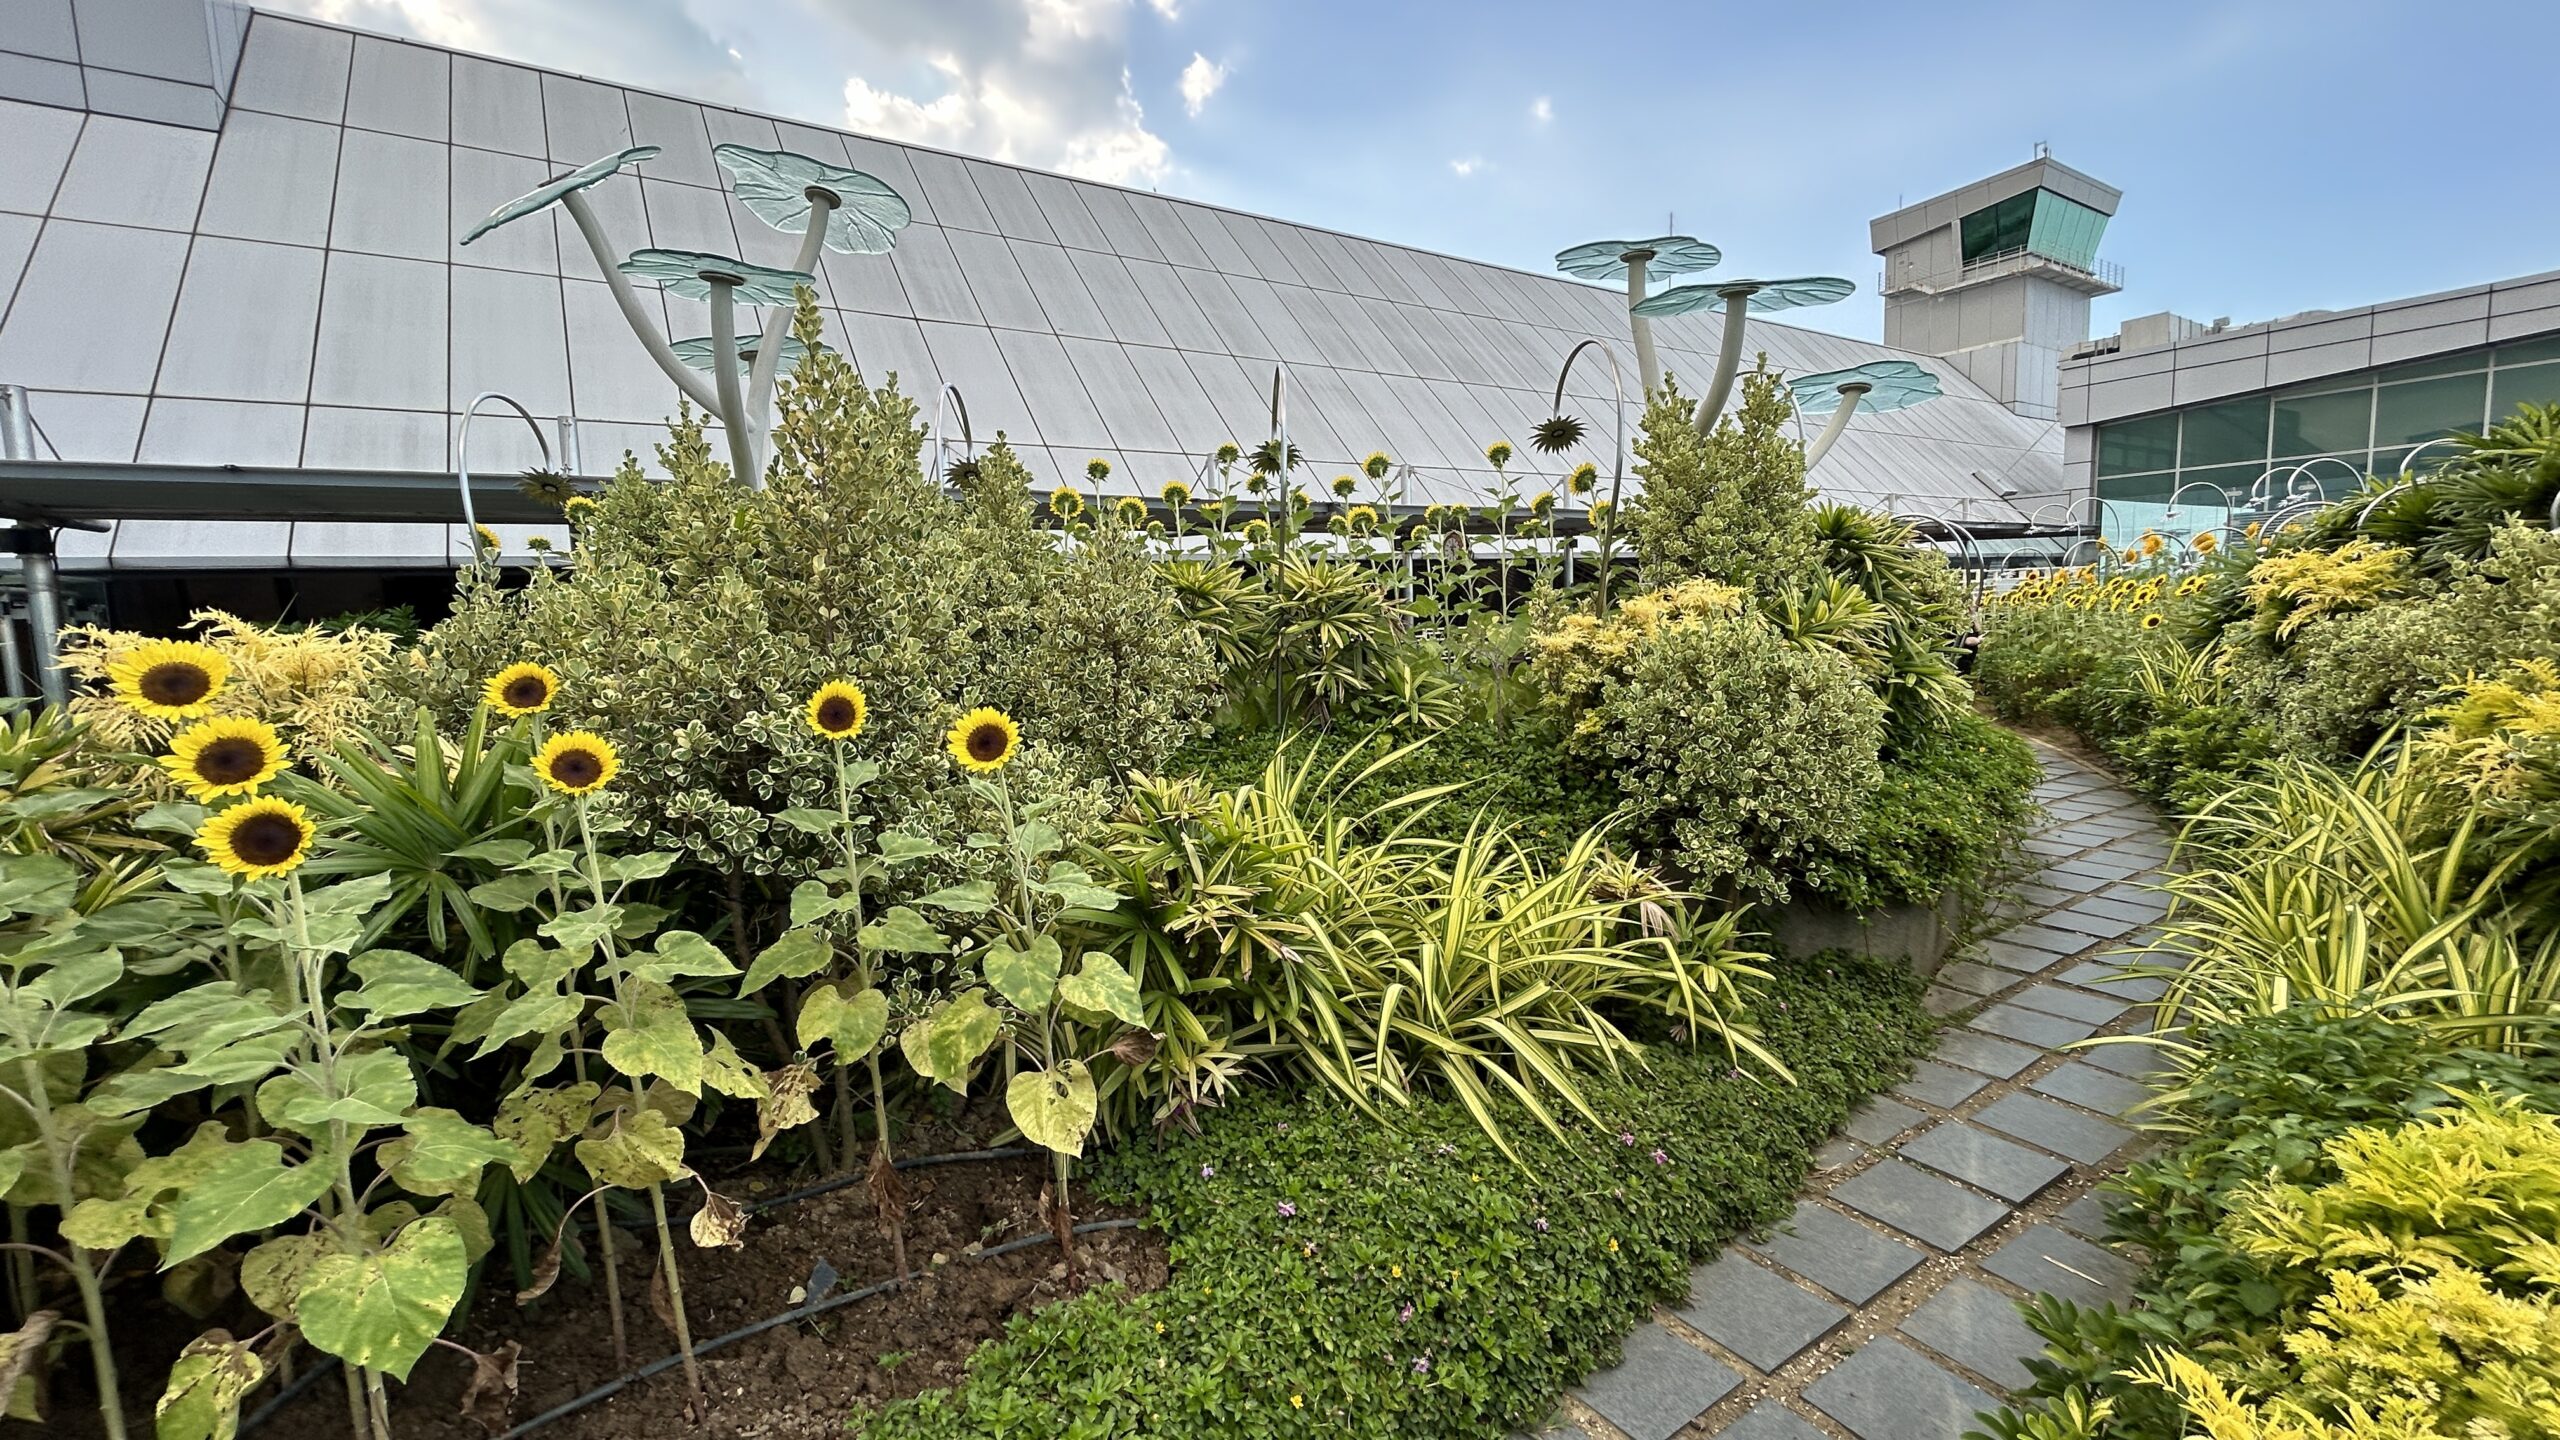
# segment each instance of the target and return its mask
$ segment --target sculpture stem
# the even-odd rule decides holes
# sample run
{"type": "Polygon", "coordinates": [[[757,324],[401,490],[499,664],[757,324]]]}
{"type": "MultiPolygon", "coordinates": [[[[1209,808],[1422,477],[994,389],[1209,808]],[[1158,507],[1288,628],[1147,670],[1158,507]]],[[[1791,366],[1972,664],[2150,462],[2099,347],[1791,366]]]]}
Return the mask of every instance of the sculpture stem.
{"type": "Polygon", "coordinates": [[[1723,292],[1726,303],[1717,371],[1696,412],[1695,427],[1702,436],[1712,432],[1730,395],[1739,364],[1747,320],[1747,304],[1753,292],[1748,288],[1723,292]]]}
{"type": "Polygon", "coordinates": [[[1627,302],[1630,309],[1629,322],[1644,395],[1648,401],[1660,378],[1649,318],[1634,313],[1634,307],[1647,297],[1647,259],[1640,255],[1628,260],[1627,287],[1627,302]]]}
{"type": "Polygon", "coordinates": [[[656,325],[646,316],[627,277],[621,271],[610,242],[584,193],[573,191],[562,200],[583,236],[625,318],[652,358],[686,396],[708,411],[718,408],[711,387],[676,357],[656,325]]]}
{"type": "Polygon", "coordinates": [[[1840,402],[1827,424],[1805,452],[1804,462],[1807,472],[1811,471],[1844,432],[1852,416],[1871,387],[1867,385],[1852,383],[1839,387],[1840,402]]]}
{"type": "MultiPolygon", "coordinates": [[[[796,306],[773,306],[767,316],[750,379],[748,405],[750,430],[759,438],[766,434],[771,398],[776,383],[783,338],[796,320],[796,306]]],[[[815,275],[829,218],[836,204],[832,196],[813,189],[809,196],[812,206],[799,250],[793,264],[793,269],[815,275]]],[[[752,483],[762,486],[760,470],[752,483]]]]}
{"type": "Polygon", "coordinates": [[[726,280],[713,279],[709,281],[714,367],[718,401],[717,412],[722,420],[736,480],[753,486],[759,482],[747,429],[737,364],[734,285],[726,280]]]}

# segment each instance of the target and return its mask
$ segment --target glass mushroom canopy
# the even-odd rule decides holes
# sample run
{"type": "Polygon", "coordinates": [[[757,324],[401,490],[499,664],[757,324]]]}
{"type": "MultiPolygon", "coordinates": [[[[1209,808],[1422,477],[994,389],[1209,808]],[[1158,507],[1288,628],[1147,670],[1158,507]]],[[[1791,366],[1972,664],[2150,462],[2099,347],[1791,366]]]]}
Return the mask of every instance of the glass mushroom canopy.
{"type": "Polygon", "coordinates": [[[1852,281],[1836,277],[1796,277],[1776,280],[1734,279],[1679,286],[1630,306],[1633,320],[1683,315],[1721,305],[1725,314],[1717,370],[1693,417],[1694,426],[1702,435],[1713,429],[1729,396],[1740,361],[1748,314],[1762,314],[1837,302],[1855,292],[1852,281]]]}
{"type": "Polygon", "coordinates": [[[1646,298],[1649,275],[1691,274],[1714,268],[1723,259],[1720,250],[1713,245],[1688,236],[1671,235],[1637,240],[1600,240],[1560,250],[1554,259],[1560,272],[1587,279],[1624,282],[1631,313],[1630,324],[1642,384],[1648,395],[1659,381],[1659,369],[1648,320],[1636,306],[1646,298]]]}
{"type": "MultiPolygon", "coordinates": [[[[712,337],[696,337],[673,343],[672,350],[689,368],[707,372],[714,362],[715,347],[712,337]]],[[[822,344],[816,346],[814,352],[795,336],[785,335],[781,342],[777,365],[781,373],[793,373],[810,353],[828,353],[831,347],[822,344]]],[[[760,354],[760,340],[748,339],[739,343],[735,360],[741,368],[751,367],[760,354]]]]}
{"type": "Polygon", "coordinates": [[[661,153],[660,147],[651,144],[631,147],[587,163],[499,206],[461,238],[460,243],[466,246],[497,228],[530,215],[612,176],[628,165],[651,159],[661,153]]]}
{"type": "Polygon", "coordinates": [[[892,187],[870,174],[790,152],[757,150],[731,142],[714,147],[714,158],[731,174],[734,192],[745,207],[777,231],[805,235],[813,212],[822,204],[827,206],[822,239],[826,248],[842,253],[883,254],[893,249],[897,232],[912,222],[912,208],[892,187]]]}
{"type": "Polygon", "coordinates": [[[1851,368],[1796,377],[1788,381],[1799,411],[1807,415],[1830,414],[1844,402],[1846,388],[1861,384],[1868,387],[1855,403],[1869,413],[1886,413],[1919,404],[1943,394],[1936,375],[1911,360],[1878,360],[1851,368]]]}

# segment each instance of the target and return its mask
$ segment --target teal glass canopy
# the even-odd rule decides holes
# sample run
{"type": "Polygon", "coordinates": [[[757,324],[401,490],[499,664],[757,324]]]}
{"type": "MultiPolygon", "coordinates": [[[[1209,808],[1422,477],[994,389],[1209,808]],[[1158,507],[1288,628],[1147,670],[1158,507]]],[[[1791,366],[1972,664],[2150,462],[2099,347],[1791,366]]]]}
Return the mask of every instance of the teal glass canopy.
{"type": "Polygon", "coordinates": [[[1881,414],[1926,402],[1942,393],[1937,377],[1923,366],[1907,360],[1879,360],[1851,368],[1796,377],[1788,382],[1800,411],[1808,416],[1835,412],[1842,400],[1841,387],[1853,384],[1867,384],[1870,388],[1860,403],[1860,409],[1881,414]]]}
{"type": "Polygon", "coordinates": [[[2034,253],[2087,272],[2093,268],[2108,216],[2043,188],[2036,188],[2014,195],[1961,217],[1959,227],[1961,258],[1968,263],[2020,252],[2034,253]]]}
{"type": "Polygon", "coordinates": [[[1687,236],[1665,236],[1638,240],[1604,240],[1578,245],[1559,252],[1555,258],[1558,271],[1593,280],[1622,280],[1627,276],[1629,259],[1642,256],[1650,274],[1674,274],[1693,273],[1710,269],[1721,262],[1722,254],[1716,246],[1687,236]]]}
{"type": "Polygon", "coordinates": [[[461,244],[468,245],[481,236],[501,226],[534,213],[577,191],[606,179],[627,165],[653,158],[662,152],[653,144],[631,147],[588,163],[496,208],[461,239],[461,244]]]}
{"type": "Polygon", "coordinates": [[[729,283],[738,302],[760,305],[784,305],[796,303],[796,290],[801,287],[815,288],[815,278],[806,272],[768,267],[725,256],[663,249],[642,249],[621,262],[618,268],[627,275],[659,282],[669,292],[691,299],[708,298],[716,280],[729,283]]]}
{"type": "Polygon", "coordinates": [[[1652,296],[1632,307],[1632,313],[1652,318],[1679,315],[1721,306],[1727,297],[1738,293],[1748,297],[1747,310],[1756,314],[1833,303],[1855,292],[1853,282],[1838,277],[1799,277],[1779,280],[1738,279],[1679,286],[1652,296]]]}
{"type": "Polygon", "coordinates": [[[827,218],[824,244],[840,253],[886,253],[894,247],[896,234],[913,220],[910,206],[891,186],[866,172],[834,165],[791,152],[758,150],[735,144],[715,146],[714,156],[733,178],[733,190],[749,210],[779,231],[803,235],[814,207],[813,195],[823,193],[834,200],[827,218]]]}
{"type": "MultiPolygon", "coordinates": [[[[671,348],[676,357],[693,369],[709,371],[714,363],[713,340],[709,337],[698,337],[673,343],[671,348]]],[[[811,352],[796,336],[784,336],[779,349],[777,371],[784,374],[793,373],[811,352]]],[[[751,367],[760,352],[760,338],[751,335],[739,337],[737,358],[742,372],[751,367]]],[[[821,343],[816,351],[827,352],[831,348],[821,343]]]]}

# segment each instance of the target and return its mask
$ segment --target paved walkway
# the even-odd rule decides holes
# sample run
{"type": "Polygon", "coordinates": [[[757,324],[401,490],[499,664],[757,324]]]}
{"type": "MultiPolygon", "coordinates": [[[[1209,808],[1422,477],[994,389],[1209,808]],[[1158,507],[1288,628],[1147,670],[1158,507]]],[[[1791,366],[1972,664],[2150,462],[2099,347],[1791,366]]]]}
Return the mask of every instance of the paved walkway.
{"type": "Polygon", "coordinates": [[[2093,1187],[2143,1148],[2135,1131],[2117,1118],[2144,1097],[2151,1050],[2113,1045],[2064,1055],[2058,1048],[2091,1035],[2138,1029],[2158,982],[2108,982],[2118,966],[2100,958],[2162,915],[2162,901],[2140,883],[2168,858],[2168,835],[2146,804],[2087,765],[2039,746],[2047,776],[2036,792],[2047,813],[2025,845],[2037,865],[1993,912],[2000,930],[1942,969],[1926,998],[1931,1011],[1958,1020],[1911,1079],[1865,1105],[1817,1155],[1818,1169],[1789,1222],[1695,1270],[1685,1302],[1664,1307],[1626,1342],[1623,1362],[1580,1387],[1541,1436],[1639,1440],[1716,1436],[1748,1440],[1956,1440],[2027,1375],[2020,1358],[2042,1350],[2012,1303],[2031,1292],[2122,1303],[2138,1267],[2100,1244],[2103,1214],[2093,1187]]]}

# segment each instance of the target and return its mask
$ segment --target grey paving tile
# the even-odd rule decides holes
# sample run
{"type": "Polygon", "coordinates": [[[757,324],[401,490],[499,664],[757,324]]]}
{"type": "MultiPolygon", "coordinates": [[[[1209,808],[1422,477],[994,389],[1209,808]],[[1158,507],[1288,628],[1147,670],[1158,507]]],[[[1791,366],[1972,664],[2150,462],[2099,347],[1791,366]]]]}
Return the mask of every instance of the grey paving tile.
{"type": "Polygon", "coordinates": [[[2054,1102],[2022,1093],[2004,1096],[1974,1114],[1980,1124],[2080,1163],[2094,1165],[2104,1160],[2134,1137],[2130,1129],[2054,1102]]]}
{"type": "Polygon", "coordinates": [[[1852,1304],[1864,1304],[1918,1265],[1925,1256],[1920,1250],[1811,1201],[1801,1201],[1783,1229],[1764,1242],[1746,1242],[1742,1247],[1779,1263],[1852,1304]]]}
{"type": "Polygon", "coordinates": [[[1828,1440],[1826,1434],[1776,1400],[1762,1400],[1718,1433],[1719,1440],[1828,1440]]]}
{"type": "Polygon", "coordinates": [[[1986,1008],[1966,1019],[1968,1028],[2043,1049],[2053,1049],[2096,1033],[2096,1025],[2009,1003],[1997,1003],[1986,1008]]]}
{"type": "Polygon", "coordinates": [[[2102,1240],[2107,1236],[2108,1218],[2122,1202],[2111,1193],[2103,1190],[2094,1190],[2067,1205],[2055,1215],[2056,1223],[2091,1240],[2102,1240]]]}
{"type": "Polygon", "coordinates": [[[2072,840],[2053,833],[2028,835],[2021,843],[2021,848],[2033,855],[2057,859],[2074,855],[2096,843],[2097,837],[2086,840],[2072,840]]]}
{"type": "Polygon", "coordinates": [[[2094,1045],[2076,1053],[2086,1062],[2106,1070],[2135,1079],[2143,1079],[2163,1073],[2170,1068],[2168,1059],[2157,1047],[2135,1043],[2094,1045]]]}
{"type": "Polygon", "coordinates": [[[2096,897],[2139,912],[2147,919],[2158,919],[2165,915],[2169,907],[2167,897],[2155,888],[2139,884],[2112,884],[2098,891],[2096,897]]]}
{"type": "Polygon", "coordinates": [[[2031,1089],[2106,1114],[2122,1116],[2129,1113],[2152,1093],[2149,1088],[2132,1079],[2074,1059],[2031,1082],[2031,1089]]]}
{"type": "Polygon", "coordinates": [[[2025,1325],[2012,1298],[1970,1279],[1957,1278],[1915,1310],[1899,1327],[1905,1335],[2005,1390],[2023,1387],[2031,1378],[2022,1357],[2042,1354],[2042,1341],[2025,1325]]]}
{"type": "Polygon", "coordinates": [[[1893,1093],[1943,1108],[1954,1108],[1990,1082],[1980,1075],[1925,1060],[1914,1063],[1914,1075],[1893,1087],[1893,1093]]]}
{"type": "Polygon", "coordinates": [[[1999,1404],[1990,1394],[1933,1363],[1896,1340],[1886,1337],[1874,1340],[1804,1390],[1805,1399],[1864,1440],[1948,1440],[1976,1427],[1974,1416],[1999,1404]]]}
{"type": "Polygon", "coordinates": [[[2098,943],[2089,936],[2052,928],[2039,923],[2019,926],[2003,933],[2000,938],[2006,943],[2048,952],[2057,959],[2075,955],[2098,943]]]}
{"type": "Polygon", "coordinates": [[[1944,1251],[1955,1251],[1999,1222],[2008,1212],[2006,1207],[1902,1161],[1888,1159],[1833,1187],[1832,1199],[1944,1251]]]}
{"type": "Polygon", "coordinates": [[[2000,1078],[2013,1077],[2041,1057],[2042,1051],[1966,1030],[1957,1030],[1942,1035],[1934,1053],[1935,1057],[2000,1078]]]}
{"type": "Polygon", "coordinates": [[[1566,1420],[1558,1419],[1532,1432],[1516,1432],[1510,1440],[1591,1440],[1589,1434],[1578,1425],[1566,1420]]]}
{"type": "Polygon", "coordinates": [[[2063,957],[2048,950],[2012,943],[2002,936],[1983,939],[1968,954],[1968,958],[1977,959],[1981,963],[2023,976],[2036,974],[2056,965],[2063,957]]]}
{"type": "Polygon", "coordinates": [[[1666,1440],[1735,1388],[1745,1378],[1727,1364],[1677,1337],[1656,1321],[1640,1326],[1624,1343],[1622,1363],[1590,1377],[1576,1393],[1592,1409],[1635,1440],[1666,1440]]]}
{"type": "Polygon", "coordinates": [[[1842,1322],[1850,1313],[1845,1307],[1818,1296],[1742,1256],[1729,1254],[1692,1272],[1688,1301],[1673,1310],[1684,1322],[1764,1371],[1774,1371],[1842,1322]]]}
{"type": "Polygon", "coordinates": [[[1900,1153],[1931,1168],[2014,1202],[2026,1201],[2069,1171],[2066,1163],[1962,1121],[1945,1120],[1900,1145],[1900,1153]]]}
{"type": "Polygon", "coordinates": [[[2085,935],[2097,940],[2113,940],[2121,937],[2146,921],[2142,919],[2125,919],[2090,913],[2077,906],[2058,909],[2045,916],[2043,923],[2048,927],[2085,935]]]}
{"type": "Polygon", "coordinates": [[[1883,1097],[1876,1097],[1869,1100],[1850,1116],[1842,1127],[1843,1133],[1873,1145],[1883,1145],[1925,1118],[1924,1112],[1883,1097]]]}
{"type": "Polygon", "coordinates": [[[1811,1154],[1816,1171],[1844,1169],[1865,1158],[1869,1152],[1866,1147],[1847,1137],[1834,1135],[1811,1154]]]}
{"type": "Polygon", "coordinates": [[[2028,902],[2044,908],[2051,908],[2068,902],[2081,895],[2081,892],[2043,884],[2031,879],[2024,879],[2011,887],[2011,893],[2028,902]]]}
{"type": "Polygon", "coordinates": [[[2082,1022],[2095,1026],[2110,1023],[2130,1008],[2129,1001],[2067,988],[2053,983],[2040,983],[2008,997],[2006,1003],[2082,1022]]]}
{"type": "Polygon", "coordinates": [[[1981,1268],[2029,1291],[2054,1294],[2081,1304],[2115,1303],[2119,1308],[2127,1308],[2140,1270],[2131,1260],[2046,1223],[2025,1229],[1983,1260],[1981,1268]]]}
{"type": "Polygon", "coordinates": [[[2104,851],[2090,853],[2049,866],[2044,873],[2049,883],[2081,882],[2094,891],[2110,883],[2123,881],[2156,868],[2158,861],[2146,858],[2108,856],[2104,851]]]}
{"type": "Polygon", "coordinates": [[[2104,891],[2081,900],[2068,908],[2079,913],[2113,919],[2122,919],[2132,926],[2158,920],[2164,912],[2164,907],[2158,904],[2142,905],[2115,898],[2104,891]]]}
{"type": "Polygon", "coordinates": [[[2128,975],[2120,961],[2092,960],[2073,967],[2056,977],[2062,981],[2134,1003],[2148,1003],[2166,992],[2167,982],[2155,977],[2135,977],[2128,975]]]}
{"type": "Polygon", "coordinates": [[[1957,960],[1942,966],[1934,978],[1937,983],[1981,995],[1987,996],[2016,983],[2018,978],[2015,974],[1974,962],[1957,960]]]}
{"type": "Polygon", "coordinates": [[[1984,1004],[1984,996],[1933,984],[1923,995],[1923,1009],[1931,1015],[1943,1019],[1984,1004]]]}

